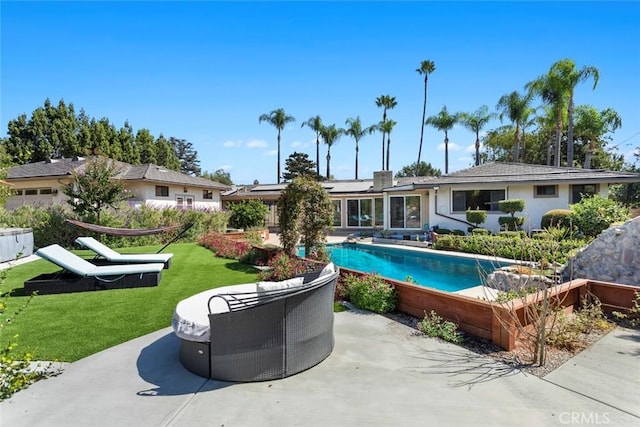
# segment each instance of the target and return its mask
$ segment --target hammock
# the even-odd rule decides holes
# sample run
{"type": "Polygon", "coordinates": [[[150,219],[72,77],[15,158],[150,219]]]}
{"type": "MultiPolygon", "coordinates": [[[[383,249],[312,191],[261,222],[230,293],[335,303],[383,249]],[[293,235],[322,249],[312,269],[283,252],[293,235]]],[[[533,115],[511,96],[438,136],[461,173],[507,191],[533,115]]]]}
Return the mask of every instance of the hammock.
{"type": "Polygon", "coordinates": [[[180,228],[181,225],[144,229],[139,229],[119,228],[103,226],[70,219],[66,219],[65,221],[77,227],[101,234],[116,236],[130,237],[150,235],[174,231],[180,228]]]}
{"type": "MultiPolygon", "coordinates": [[[[169,226],[145,229],[138,229],[120,228],[103,226],[70,219],[66,219],[65,221],[73,226],[88,230],[96,233],[124,237],[132,237],[149,235],[175,231],[181,227],[181,225],[169,226]]],[[[181,232],[177,234],[174,238],[164,245],[157,253],[161,253],[164,249],[184,235],[194,224],[192,223],[186,223],[181,232]]]]}

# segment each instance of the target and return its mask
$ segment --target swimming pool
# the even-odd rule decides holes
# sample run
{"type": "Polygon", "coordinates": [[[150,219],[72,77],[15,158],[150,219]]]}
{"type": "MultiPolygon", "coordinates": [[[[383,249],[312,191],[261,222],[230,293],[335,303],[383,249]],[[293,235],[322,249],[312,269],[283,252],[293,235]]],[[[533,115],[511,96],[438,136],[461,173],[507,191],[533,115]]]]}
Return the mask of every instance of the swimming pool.
{"type": "Polygon", "coordinates": [[[439,254],[428,252],[359,244],[327,245],[327,251],[331,260],[337,265],[346,268],[377,274],[381,276],[397,280],[405,281],[409,275],[416,284],[449,292],[453,292],[482,284],[481,278],[497,268],[506,264],[461,257],[448,254],[439,254]]]}

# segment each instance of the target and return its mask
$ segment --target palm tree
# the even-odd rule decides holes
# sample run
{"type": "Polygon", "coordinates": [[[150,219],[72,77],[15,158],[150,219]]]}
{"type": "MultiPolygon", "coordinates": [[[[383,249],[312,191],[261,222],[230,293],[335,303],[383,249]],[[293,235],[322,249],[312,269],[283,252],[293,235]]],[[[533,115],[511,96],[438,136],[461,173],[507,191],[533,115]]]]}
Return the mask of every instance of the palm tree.
{"type": "Polygon", "coordinates": [[[428,60],[423,60],[420,65],[420,68],[416,69],[416,70],[420,75],[424,75],[424,97],[422,117],[421,126],[421,131],[419,148],[418,157],[416,165],[419,165],[421,160],[421,154],[423,141],[423,137],[425,122],[427,99],[427,89],[428,77],[431,73],[435,71],[435,62],[428,60]]]}
{"type": "Polygon", "coordinates": [[[572,167],[574,154],[574,122],[573,118],[574,112],[574,91],[576,86],[590,78],[593,77],[593,90],[595,90],[599,80],[599,71],[596,67],[590,66],[584,66],[580,69],[576,69],[576,65],[574,61],[570,59],[563,59],[552,65],[551,70],[559,75],[562,81],[564,88],[568,95],[567,118],[568,123],[567,136],[567,166],[572,167]]]}
{"type": "MultiPolygon", "coordinates": [[[[445,174],[448,174],[448,165],[449,161],[448,154],[448,145],[449,141],[448,136],[448,132],[458,121],[458,114],[450,115],[447,110],[445,105],[437,115],[431,116],[426,119],[425,124],[430,125],[440,131],[444,131],[445,136],[444,140],[445,148],[445,174]]],[[[417,168],[416,171],[417,174],[417,168]]]]}
{"type": "Polygon", "coordinates": [[[528,83],[525,87],[530,93],[539,95],[545,104],[549,105],[552,109],[552,113],[556,116],[556,123],[554,149],[554,165],[559,167],[561,164],[561,143],[564,113],[567,99],[563,81],[556,71],[551,70],[545,75],[540,76],[536,79],[528,83]]]}
{"type": "Polygon", "coordinates": [[[341,128],[337,128],[335,124],[328,126],[322,126],[320,133],[324,142],[327,146],[327,152],[326,159],[327,163],[326,170],[326,178],[330,180],[330,162],[331,156],[330,152],[332,145],[338,141],[340,137],[344,134],[344,130],[341,128]]]}
{"type": "Polygon", "coordinates": [[[305,122],[302,123],[301,127],[307,126],[313,130],[316,134],[316,167],[317,175],[320,176],[319,154],[320,136],[320,131],[322,127],[322,122],[321,118],[318,114],[317,116],[311,118],[305,122]]]}
{"type": "Polygon", "coordinates": [[[277,183],[280,183],[281,176],[280,167],[281,143],[281,131],[287,123],[294,122],[295,118],[292,116],[286,114],[283,108],[279,108],[270,112],[269,114],[262,114],[259,118],[259,123],[265,121],[277,128],[277,183]]]}
{"type": "Polygon", "coordinates": [[[495,117],[495,113],[489,113],[487,105],[484,105],[473,113],[459,113],[459,120],[465,127],[474,132],[476,136],[475,147],[475,164],[476,166],[480,165],[480,144],[479,133],[490,120],[495,117]]]}
{"type": "Polygon", "coordinates": [[[529,104],[530,104],[532,98],[532,94],[528,93],[524,95],[519,94],[516,90],[510,93],[503,95],[499,100],[495,109],[502,110],[498,118],[502,121],[506,115],[513,124],[515,128],[514,137],[514,141],[513,162],[520,162],[520,131],[522,126],[530,112],[529,104]]]}
{"type": "Polygon", "coordinates": [[[390,135],[393,129],[397,122],[389,119],[379,123],[377,128],[387,136],[387,141],[386,162],[386,170],[389,170],[390,152],[390,135]]]}
{"type": "MultiPolygon", "coordinates": [[[[393,109],[397,104],[395,97],[391,97],[390,95],[382,95],[376,99],[376,105],[379,107],[383,107],[383,116],[382,123],[387,121],[387,109],[393,109]]],[[[382,132],[382,169],[385,170],[385,134],[386,133],[382,132]]]]}
{"type": "Polygon", "coordinates": [[[371,134],[377,130],[377,125],[370,126],[363,129],[360,118],[356,117],[357,118],[348,118],[344,123],[349,127],[344,130],[345,134],[352,137],[355,141],[355,179],[358,180],[358,164],[359,144],[359,140],[367,134],[371,134]]]}

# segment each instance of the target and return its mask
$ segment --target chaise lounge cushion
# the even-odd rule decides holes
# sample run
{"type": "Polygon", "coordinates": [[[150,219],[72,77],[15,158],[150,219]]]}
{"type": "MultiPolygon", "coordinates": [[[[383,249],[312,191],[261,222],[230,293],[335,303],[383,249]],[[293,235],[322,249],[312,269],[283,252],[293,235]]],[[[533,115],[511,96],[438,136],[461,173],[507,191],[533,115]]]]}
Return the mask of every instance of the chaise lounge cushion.
{"type": "Polygon", "coordinates": [[[300,286],[303,284],[304,278],[302,277],[295,277],[287,280],[276,282],[269,281],[257,282],[257,292],[265,292],[277,290],[286,289],[293,287],[300,286]]]}
{"type": "Polygon", "coordinates": [[[166,267],[174,254],[122,254],[114,250],[91,237],[78,237],[75,242],[89,249],[111,262],[118,263],[164,263],[166,267]]]}

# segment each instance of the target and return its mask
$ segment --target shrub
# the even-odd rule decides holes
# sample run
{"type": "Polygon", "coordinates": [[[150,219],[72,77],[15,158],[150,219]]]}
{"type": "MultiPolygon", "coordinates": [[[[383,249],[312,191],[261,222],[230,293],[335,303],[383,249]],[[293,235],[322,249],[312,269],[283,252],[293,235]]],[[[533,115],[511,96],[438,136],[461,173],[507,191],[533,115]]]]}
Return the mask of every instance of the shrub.
{"type": "Polygon", "coordinates": [[[447,235],[452,233],[450,229],[442,228],[438,228],[434,230],[437,234],[442,235],[447,235]]]}
{"type": "Polygon", "coordinates": [[[342,281],[343,292],[347,297],[356,307],[378,313],[386,313],[394,310],[397,303],[397,293],[394,288],[379,276],[375,275],[369,275],[359,276],[348,274],[342,281]]]}
{"type": "Polygon", "coordinates": [[[244,229],[248,229],[254,227],[264,226],[265,218],[269,211],[266,205],[261,200],[245,200],[240,202],[231,203],[226,206],[227,210],[230,212],[229,223],[233,228],[244,229]]]}
{"type": "Polygon", "coordinates": [[[502,212],[511,214],[511,216],[518,212],[522,212],[525,208],[525,199],[510,199],[508,200],[502,200],[498,202],[499,210],[502,212]]]}
{"type": "Polygon", "coordinates": [[[636,328],[640,327],[640,292],[635,292],[635,297],[633,301],[631,309],[627,310],[626,312],[614,311],[612,313],[617,320],[622,321],[622,323],[631,327],[636,328]]]}
{"type": "Polygon", "coordinates": [[[464,236],[467,234],[462,230],[456,229],[451,231],[451,234],[457,236],[464,236]]]}
{"type": "Polygon", "coordinates": [[[474,235],[488,235],[490,234],[488,229],[484,228],[475,228],[471,230],[471,233],[474,235]]]}
{"type": "Polygon", "coordinates": [[[226,237],[223,234],[214,232],[201,237],[198,241],[199,244],[213,251],[216,257],[240,260],[247,255],[251,248],[250,244],[246,242],[233,240],[226,237]]]}
{"type": "Polygon", "coordinates": [[[460,343],[464,341],[464,337],[457,330],[457,325],[450,321],[446,321],[433,310],[428,315],[425,311],[425,318],[420,322],[419,327],[421,332],[431,337],[441,338],[446,341],[456,343],[460,343]]]}
{"type": "Polygon", "coordinates": [[[477,209],[478,210],[467,210],[466,213],[466,220],[471,223],[475,224],[477,226],[480,224],[485,222],[487,218],[487,213],[486,211],[477,209]]]}
{"type": "Polygon", "coordinates": [[[498,219],[499,224],[504,227],[508,231],[516,231],[521,227],[524,222],[524,217],[501,216],[498,219]]]}
{"type": "Polygon", "coordinates": [[[628,219],[629,215],[628,209],[614,201],[596,194],[590,197],[585,197],[578,203],[571,205],[571,214],[570,218],[579,231],[587,237],[596,237],[603,231],[616,222],[622,222],[628,219]]]}
{"type": "Polygon", "coordinates": [[[548,211],[542,216],[541,221],[541,228],[546,229],[553,227],[570,227],[571,223],[570,219],[571,211],[570,209],[554,209],[548,211]]]}
{"type": "Polygon", "coordinates": [[[291,256],[281,250],[277,255],[272,258],[267,264],[270,268],[268,270],[262,271],[258,274],[259,280],[269,280],[278,281],[285,280],[304,273],[315,270],[319,267],[319,263],[312,261],[306,260],[297,256],[291,256]]]}

